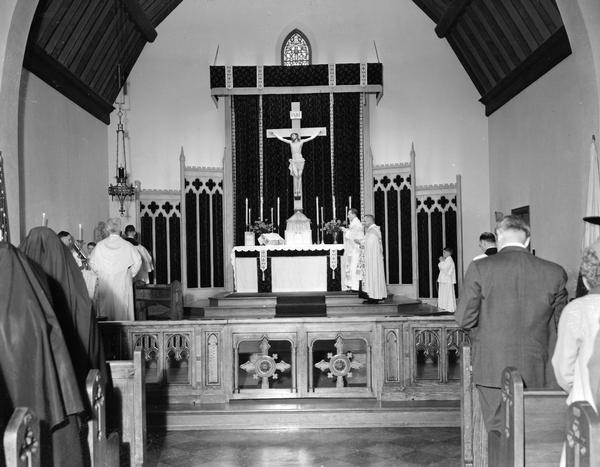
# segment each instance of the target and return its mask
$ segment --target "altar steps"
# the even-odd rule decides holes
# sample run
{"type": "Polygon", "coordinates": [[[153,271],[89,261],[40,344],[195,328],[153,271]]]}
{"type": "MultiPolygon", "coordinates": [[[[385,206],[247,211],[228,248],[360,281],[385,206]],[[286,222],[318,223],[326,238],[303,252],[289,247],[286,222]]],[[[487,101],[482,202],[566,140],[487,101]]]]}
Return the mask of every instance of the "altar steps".
{"type": "Polygon", "coordinates": [[[327,400],[312,399],[262,400],[233,401],[223,404],[173,404],[166,407],[148,406],[148,425],[169,431],[186,430],[294,429],[323,428],[422,427],[460,427],[460,401],[414,401],[388,402],[371,399],[331,399],[327,400]]]}
{"type": "MultiPolygon", "coordinates": [[[[415,306],[421,304],[420,300],[412,299],[403,296],[391,295],[384,301],[378,304],[365,304],[363,299],[358,297],[358,293],[342,292],[286,293],[236,293],[224,292],[209,299],[209,306],[204,307],[203,318],[215,319],[224,318],[271,318],[276,316],[278,297],[287,299],[289,309],[294,307],[289,304],[297,295],[301,301],[310,296],[325,298],[326,316],[354,316],[377,315],[393,315],[398,314],[400,308],[409,305],[415,306]]],[[[302,305],[299,301],[297,317],[302,317],[302,305]]]]}

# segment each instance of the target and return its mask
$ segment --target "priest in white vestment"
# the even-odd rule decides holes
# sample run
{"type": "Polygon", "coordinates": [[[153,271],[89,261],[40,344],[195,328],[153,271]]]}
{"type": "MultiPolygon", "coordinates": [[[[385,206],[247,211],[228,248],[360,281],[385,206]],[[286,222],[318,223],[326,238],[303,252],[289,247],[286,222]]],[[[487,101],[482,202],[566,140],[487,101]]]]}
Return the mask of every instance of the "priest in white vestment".
{"type": "Polygon", "coordinates": [[[364,220],[366,229],[364,239],[362,243],[363,253],[363,259],[361,262],[361,267],[363,271],[363,276],[362,291],[367,294],[368,298],[367,303],[377,303],[381,300],[387,298],[387,290],[384,265],[382,239],[380,227],[376,225],[372,215],[365,215],[364,220]]]}
{"type": "Polygon", "coordinates": [[[450,248],[444,248],[443,254],[439,259],[438,267],[440,272],[438,278],[438,308],[453,313],[456,309],[456,302],[454,286],[456,283],[456,279],[455,264],[452,258],[453,250],[450,248]]]}
{"type": "Polygon", "coordinates": [[[114,218],[107,221],[108,237],[98,243],[94,249],[89,259],[90,266],[98,276],[98,284],[96,294],[96,311],[99,316],[105,316],[110,320],[135,320],[132,279],[137,275],[142,263],[142,258],[135,247],[120,237],[121,225],[120,219],[114,218]]]}
{"type": "Polygon", "coordinates": [[[345,270],[343,285],[346,290],[358,291],[360,286],[361,274],[359,266],[361,251],[360,247],[361,243],[364,238],[364,228],[359,218],[357,209],[353,208],[348,211],[348,217],[349,223],[347,228],[343,228],[344,234],[344,249],[343,262],[345,270]]]}

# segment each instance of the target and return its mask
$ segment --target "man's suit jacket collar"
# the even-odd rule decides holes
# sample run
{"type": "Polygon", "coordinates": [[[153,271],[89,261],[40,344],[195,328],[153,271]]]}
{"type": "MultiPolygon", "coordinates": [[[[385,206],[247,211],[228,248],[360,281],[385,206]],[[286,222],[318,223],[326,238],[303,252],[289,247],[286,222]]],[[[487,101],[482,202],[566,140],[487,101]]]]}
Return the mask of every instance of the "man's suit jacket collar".
{"type": "Polygon", "coordinates": [[[530,254],[530,251],[522,245],[512,244],[506,246],[499,250],[497,254],[500,254],[510,252],[518,252],[530,254]]]}

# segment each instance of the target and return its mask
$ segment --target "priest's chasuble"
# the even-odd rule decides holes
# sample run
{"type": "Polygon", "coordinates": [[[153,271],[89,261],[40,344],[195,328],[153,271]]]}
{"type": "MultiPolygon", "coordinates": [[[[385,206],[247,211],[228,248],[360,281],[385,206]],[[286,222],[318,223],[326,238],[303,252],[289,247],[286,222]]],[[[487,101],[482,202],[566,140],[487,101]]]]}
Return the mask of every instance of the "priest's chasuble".
{"type": "Polygon", "coordinates": [[[382,240],[380,227],[374,224],[367,229],[364,239],[364,266],[363,289],[370,299],[379,300],[387,298],[387,290],[384,265],[382,240]]]}
{"type": "Polygon", "coordinates": [[[94,249],[89,259],[90,267],[98,276],[98,282],[96,296],[96,308],[99,316],[105,316],[110,320],[135,320],[132,279],[138,272],[142,263],[141,256],[135,247],[116,234],[111,234],[109,237],[99,242],[94,249]]]}

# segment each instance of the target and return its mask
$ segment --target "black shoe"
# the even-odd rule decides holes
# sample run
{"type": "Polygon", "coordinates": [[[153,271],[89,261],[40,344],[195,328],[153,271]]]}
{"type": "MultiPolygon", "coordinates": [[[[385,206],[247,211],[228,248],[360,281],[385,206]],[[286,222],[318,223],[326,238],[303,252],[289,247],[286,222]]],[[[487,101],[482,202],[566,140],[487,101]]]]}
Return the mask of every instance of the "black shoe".
{"type": "Polygon", "coordinates": [[[372,299],[368,299],[364,301],[363,300],[363,304],[379,304],[379,300],[372,299]]]}

